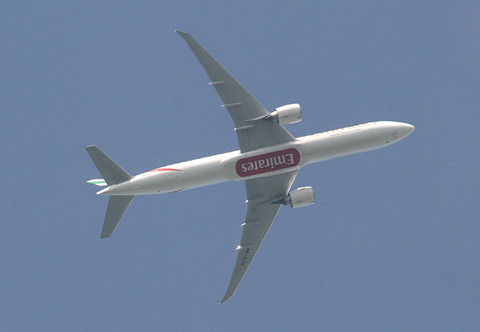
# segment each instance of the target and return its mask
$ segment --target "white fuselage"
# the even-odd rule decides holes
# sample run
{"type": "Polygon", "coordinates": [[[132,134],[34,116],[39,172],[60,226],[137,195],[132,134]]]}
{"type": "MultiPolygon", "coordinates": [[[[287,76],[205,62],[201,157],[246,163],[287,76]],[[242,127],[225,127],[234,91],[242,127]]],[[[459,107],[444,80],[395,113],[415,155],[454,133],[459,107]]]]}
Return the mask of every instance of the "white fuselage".
{"type": "Polygon", "coordinates": [[[292,171],[308,164],[381,148],[396,142],[407,136],[413,131],[414,127],[405,123],[386,121],[378,121],[301,137],[291,142],[263,148],[245,153],[235,151],[165,166],[140,174],[125,182],[108,187],[97,193],[111,195],[139,195],[168,193],[196,188],[232,180],[246,180],[258,177],[269,176],[292,171]]]}

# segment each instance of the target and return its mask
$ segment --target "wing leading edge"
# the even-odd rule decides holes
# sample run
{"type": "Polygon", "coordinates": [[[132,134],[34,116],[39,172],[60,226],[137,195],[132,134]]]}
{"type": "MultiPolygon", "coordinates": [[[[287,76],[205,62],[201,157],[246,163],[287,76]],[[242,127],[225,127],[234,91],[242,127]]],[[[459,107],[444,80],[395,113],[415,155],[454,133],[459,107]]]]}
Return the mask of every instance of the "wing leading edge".
{"type": "Polygon", "coordinates": [[[223,303],[232,297],[238,287],[269,230],[281,206],[282,205],[271,203],[285,197],[290,189],[298,172],[297,170],[290,172],[268,177],[259,178],[246,181],[246,186],[248,201],[247,215],[243,227],[243,231],[240,244],[237,248],[238,253],[237,258],[231,278],[226,294],[220,303],[223,303]]]}

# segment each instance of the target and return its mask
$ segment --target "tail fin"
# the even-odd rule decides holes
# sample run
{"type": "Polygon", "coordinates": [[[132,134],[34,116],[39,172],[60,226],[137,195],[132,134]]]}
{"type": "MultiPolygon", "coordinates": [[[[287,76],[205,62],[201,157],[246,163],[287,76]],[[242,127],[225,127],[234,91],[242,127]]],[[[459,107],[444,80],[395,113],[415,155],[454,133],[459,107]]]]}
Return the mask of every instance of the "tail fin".
{"type": "Polygon", "coordinates": [[[87,183],[93,184],[97,186],[107,186],[107,184],[105,180],[103,179],[90,179],[92,180],[88,180],[87,183]]]}
{"type": "MultiPolygon", "coordinates": [[[[107,185],[109,186],[130,180],[132,176],[117,164],[99,149],[95,145],[85,147],[92,160],[104,178],[107,185]]],[[[135,196],[110,196],[102,230],[101,237],[102,238],[110,237],[121,218],[129,206],[134,197],[135,196]]]]}

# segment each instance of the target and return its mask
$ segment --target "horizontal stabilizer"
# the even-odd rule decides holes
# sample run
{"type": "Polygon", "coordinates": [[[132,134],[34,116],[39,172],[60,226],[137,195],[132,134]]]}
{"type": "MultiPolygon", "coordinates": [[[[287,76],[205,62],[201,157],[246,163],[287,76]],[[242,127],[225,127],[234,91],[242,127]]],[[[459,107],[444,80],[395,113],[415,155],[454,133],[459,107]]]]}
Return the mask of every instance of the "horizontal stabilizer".
{"type": "Polygon", "coordinates": [[[93,145],[86,147],[86,149],[91,158],[109,186],[115,184],[121,183],[129,180],[133,177],[122,168],[118,165],[97,147],[93,145]]]}
{"type": "Polygon", "coordinates": [[[106,238],[111,236],[121,218],[127,209],[134,197],[135,196],[110,196],[106,213],[102,231],[101,238],[106,238]]]}
{"type": "MultiPolygon", "coordinates": [[[[86,147],[86,150],[102,175],[105,179],[94,179],[86,182],[99,186],[110,186],[131,180],[132,176],[128,173],[94,145],[86,147]]],[[[101,238],[106,238],[111,236],[121,218],[129,206],[134,197],[133,195],[127,195],[123,196],[110,196],[102,230],[101,238]]],[[[108,188],[103,190],[103,191],[108,190],[108,188]]]]}

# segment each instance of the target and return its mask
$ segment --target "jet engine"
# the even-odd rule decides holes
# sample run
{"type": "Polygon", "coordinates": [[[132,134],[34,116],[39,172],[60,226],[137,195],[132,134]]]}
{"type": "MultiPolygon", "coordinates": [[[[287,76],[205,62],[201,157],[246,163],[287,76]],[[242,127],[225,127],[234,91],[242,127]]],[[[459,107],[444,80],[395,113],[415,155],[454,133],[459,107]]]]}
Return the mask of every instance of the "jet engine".
{"type": "Polygon", "coordinates": [[[301,107],[298,103],[286,105],[277,108],[272,112],[270,116],[279,124],[290,124],[299,122],[302,120],[301,107]]]}
{"type": "Polygon", "coordinates": [[[311,186],[307,186],[309,187],[301,187],[289,193],[285,199],[284,202],[285,205],[289,205],[293,208],[302,207],[310,205],[314,203],[315,201],[315,197],[313,189],[311,186]]]}

